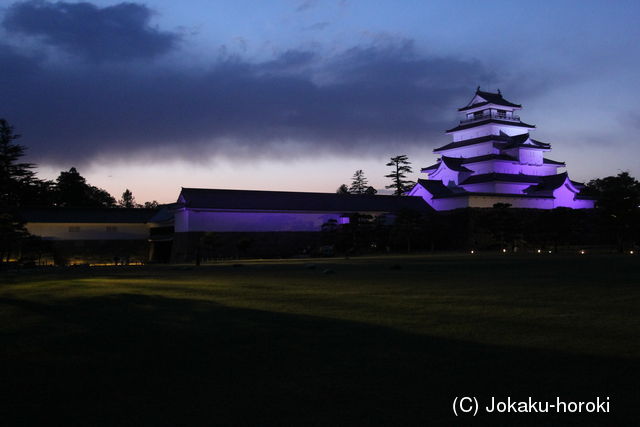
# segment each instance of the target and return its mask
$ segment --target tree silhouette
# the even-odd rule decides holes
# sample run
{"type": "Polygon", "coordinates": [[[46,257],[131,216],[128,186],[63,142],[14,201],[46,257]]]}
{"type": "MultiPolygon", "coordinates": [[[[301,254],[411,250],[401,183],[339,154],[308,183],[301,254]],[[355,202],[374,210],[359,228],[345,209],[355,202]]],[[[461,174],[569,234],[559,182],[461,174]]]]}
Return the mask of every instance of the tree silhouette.
{"type": "Polygon", "coordinates": [[[354,174],[352,180],[351,186],[349,188],[349,193],[354,194],[364,194],[366,191],[368,186],[368,182],[362,170],[357,170],[354,174]]]}
{"type": "Polygon", "coordinates": [[[407,155],[401,155],[390,158],[390,160],[385,166],[392,166],[392,172],[384,176],[391,179],[393,184],[384,187],[388,189],[394,189],[394,195],[400,196],[410,189],[415,183],[412,181],[406,179],[406,174],[411,173],[412,171],[407,155]]]}
{"type": "Polygon", "coordinates": [[[15,141],[21,137],[13,132],[13,127],[9,125],[5,119],[0,119],[0,204],[5,207],[16,208],[22,204],[24,194],[27,189],[35,181],[35,174],[32,169],[36,166],[30,163],[19,162],[20,158],[24,156],[26,148],[15,141]]]}
{"type": "Polygon", "coordinates": [[[136,204],[136,203],[135,199],[132,193],[129,189],[125,189],[125,192],[123,192],[122,197],[119,201],[118,204],[119,207],[128,208],[135,208],[140,206],[136,204]]]}
{"type": "Polygon", "coordinates": [[[57,205],[63,207],[113,207],[116,203],[115,199],[105,190],[90,185],[86,183],[86,179],[80,175],[73,166],[69,171],[62,171],[56,180],[57,205]]]}
{"type": "Polygon", "coordinates": [[[623,251],[626,240],[633,239],[634,235],[638,233],[638,223],[640,219],[640,182],[630,175],[629,172],[622,172],[615,176],[611,176],[590,181],[582,193],[596,198],[596,207],[604,213],[606,219],[614,231],[617,240],[618,250],[623,251]]]}
{"type": "Polygon", "coordinates": [[[347,184],[342,184],[336,191],[337,194],[350,194],[349,192],[349,188],[345,185],[347,184]]]}
{"type": "Polygon", "coordinates": [[[19,161],[24,154],[26,148],[15,142],[20,136],[15,134],[12,128],[5,119],[0,119],[0,263],[11,259],[12,254],[19,254],[21,242],[26,239],[29,235],[18,215],[18,210],[23,204],[25,197],[35,180],[35,175],[33,171],[34,165],[29,163],[24,163],[19,161]]]}

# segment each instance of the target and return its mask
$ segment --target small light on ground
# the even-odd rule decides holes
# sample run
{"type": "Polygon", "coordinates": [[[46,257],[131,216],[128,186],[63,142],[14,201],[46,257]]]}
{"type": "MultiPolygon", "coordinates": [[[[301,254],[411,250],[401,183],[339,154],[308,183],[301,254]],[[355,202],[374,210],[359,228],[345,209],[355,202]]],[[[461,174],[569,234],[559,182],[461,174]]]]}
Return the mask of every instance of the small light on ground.
{"type": "Polygon", "coordinates": [[[548,253],[551,254],[552,252],[553,251],[549,250],[548,253]]]}
{"type": "Polygon", "coordinates": [[[502,249],[502,252],[505,253],[508,251],[506,249],[502,249]]]}
{"type": "Polygon", "coordinates": [[[471,250],[470,253],[473,254],[476,252],[473,250],[471,250]]]}
{"type": "Polygon", "coordinates": [[[634,254],[634,250],[630,250],[629,252],[632,256],[634,254]]]}
{"type": "Polygon", "coordinates": [[[585,250],[580,250],[580,254],[585,254],[586,253],[585,250]]]}
{"type": "Polygon", "coordinates": [[[537,253],[541,253],[541,249],[539,249],[538,248],[537,253]]]}

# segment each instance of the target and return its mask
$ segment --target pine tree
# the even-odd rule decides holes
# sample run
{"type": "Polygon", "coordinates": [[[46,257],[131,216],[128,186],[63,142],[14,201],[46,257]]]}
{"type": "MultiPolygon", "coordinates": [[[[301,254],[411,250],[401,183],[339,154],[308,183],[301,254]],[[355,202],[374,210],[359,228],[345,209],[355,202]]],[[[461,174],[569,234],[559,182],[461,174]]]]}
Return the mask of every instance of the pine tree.
{"type": "Polygon", "coordinates": [[[135,203],[135,199],[132,193],[129,189],[125,189],[125,191],[122,195],[122,198],[119,200],[118,205],[119,207],[128,208],[135,208],[139,206],[135,203]]]}
{"type": "Polygon", "coordinates": [[[351,186],[349,188],[349,193],[354,194],[364,194],[366,191],[368,186],[368,182],[364,175],[364,172],[361,170],[357,170],[354,174],[352,180],[351,186]]]}
{"type": "Polygon", "coordinates": [[[20,206],[29,187],[35,181],[35,174],[32,169],[36,166],[30,163],[22,163],[18,161],[25,154],[25,147],[15,142],[20,136],[15,134],[12,128],[5,119],[0,119],[0,205],[6,208],[16,208],[20,206]]]}
{"type": "Polygon", "coordinates": [[[33,171],[34,164],[18,162],[25,152],[25,147],[14,142],[20,137],[13,132],[13,128],[5,119],[0,119],[0,263],[9,260],[20,252],[20,246],[22,241],[29,236],[23,222],[19,219],[18,210],[23,204],[35,179],[35,175],[33,171]]]}
{"type": "Polygon", "coordinates": [[[411,162],[408,161],[407,155],[400,155],[389,159],[391,160],[385,166],[392,166],[392,172],[384,176],[392,179],[392,184],[384,187],[388,189],[394,189],[394,195],[400,196],[410,189],[415,183],[412,181],[405,179],[407,173],[412,173],[411,162]]]}

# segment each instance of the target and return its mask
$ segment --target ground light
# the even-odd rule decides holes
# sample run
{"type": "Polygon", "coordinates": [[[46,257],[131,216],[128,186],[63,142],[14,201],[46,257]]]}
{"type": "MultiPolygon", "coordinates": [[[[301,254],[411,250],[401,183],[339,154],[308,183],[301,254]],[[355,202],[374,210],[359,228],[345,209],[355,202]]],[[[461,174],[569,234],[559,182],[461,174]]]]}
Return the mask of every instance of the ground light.
{"type": "Polygon", "coordinates": [[[583,255],[587,252],[585,250],[581,250],[578,252],[582,255],[583,255]]]}

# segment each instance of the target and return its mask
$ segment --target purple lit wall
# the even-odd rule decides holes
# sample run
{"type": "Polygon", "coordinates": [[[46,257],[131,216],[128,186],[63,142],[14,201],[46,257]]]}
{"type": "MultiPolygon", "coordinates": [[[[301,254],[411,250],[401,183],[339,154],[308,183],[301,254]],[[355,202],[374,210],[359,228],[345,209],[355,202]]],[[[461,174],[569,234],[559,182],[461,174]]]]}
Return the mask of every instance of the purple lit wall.
{"type": "Polygon", "coordinates": [[[440,166],[435,172],[429,174],[429,179],[441,180],[445,186],[452,182],[457,185],[461,181],[465,179],[469,174],[462,174],[458,172],[452,170],[447,168],[442,162],[440,166]]]}
{"type": "Polygon", "coordinates": [[[267,232],[290,231],[320,231],[323,224],[332,219],[340,223],[342,215],[336,213],[317,213],[263,212],[241,211],[210,211],[184,209],[175,213],[175,232],[267,232]]]}
{"type": "Polygon", "coordinates": [[[519,194],[524,194],[523,190],[534,184],[532,183],[512,183],[492,181],[493,182],[480,183],[476,184],[462,185],[465,190],[472,192],[489,192],[496,193],[519,194]]]}
{"type": "Polygon", "coordinates": [[[568,178],[565,183],[553,192],[554,199],[554,207],[567,207],[577,209],[593,208],[593,201],[589,200],[585,200],[575,199],[575,193],[576,189],[571,184],[568,178]]]}

